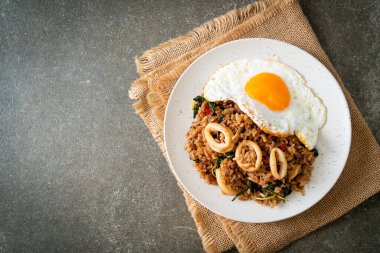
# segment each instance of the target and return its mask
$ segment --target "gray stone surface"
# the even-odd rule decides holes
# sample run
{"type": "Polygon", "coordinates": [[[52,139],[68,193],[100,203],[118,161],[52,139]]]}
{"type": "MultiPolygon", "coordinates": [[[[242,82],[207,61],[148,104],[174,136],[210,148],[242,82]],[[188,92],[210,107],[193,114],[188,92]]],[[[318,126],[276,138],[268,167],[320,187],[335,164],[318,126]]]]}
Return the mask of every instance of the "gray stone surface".
{"type": "MultiPolygon", "coordinates": [[[[137,78],[133,58],[152,46],[183,33],[211,18],[224,13],[236,4],[231,1],[154,1],[0,1],[0,252],[200,252],[202,245],[177,185],[149,132],[133,110],[127,93],[130,83],[137,78]]],[[[380,141],[379,34],[380,15],[379,1],[338,1],[316,1],[308,0],[301,3],[320,40],[376,137],[380,141]]],[[[314,232],[284,249],[283,252],[375,252],[380,246],[379,199],[377,195],[329,225],[314,232]]],[[[238,7],[250,1],[236,1],[238,7]]]]}

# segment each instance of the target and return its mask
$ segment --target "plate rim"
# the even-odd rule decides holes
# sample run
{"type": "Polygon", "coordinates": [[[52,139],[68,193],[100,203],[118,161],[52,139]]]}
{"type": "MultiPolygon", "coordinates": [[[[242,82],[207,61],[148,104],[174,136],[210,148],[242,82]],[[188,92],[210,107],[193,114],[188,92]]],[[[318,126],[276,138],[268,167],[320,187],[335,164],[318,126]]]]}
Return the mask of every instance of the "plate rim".
{"type": "Polygon", "coordinates": [[[301,214],[314,206],[322,200],[332,189],[336,184],[339,178],[340,178],[347,163],[352,143],[352,118],[347,99],[345,95],[339,82],[327,67],[318,59],[314,56],[308,52],[299,47],[289,43],[279,40],[267,38],[259,37],[257,38],[245,38],[233,40],[219,45],[205,52],[193,61],[185,70],[178,79],[174,85],[166,104],[164,118],[163,133],[164,145],[168,159],[169,166],[173,173],[176,179],[193,198],[204,207],[210,211],[225,218],[231,219],[236,221],[252,223],[268,223],[275,222],[288,219],[301,214]],[[344,155],[345,159],[342,168],[339,173],[339,174],[335,179],[329,190],[319,197],[319,200],[312,204],[308,207],[300,211],[280,218],[276,218],[269,221],[262,220],[256,221],[250,221],[237,218],[226,217],[225,215],[212,210],[208,207],[193,194],[188,189],[179,177],[172,163],[170,155],[168,151],[167,142],[166,124],[167,124],[168,111],[169,105],[173,99],[173,95],[179,84],[184,75],[199,61],[213,51],[228,44],[238,43],[242,41],[256,41],[259,40],[266,40],[286,45],[300,50],[304,53],[311,57],[323,66],[327,71],[331,78],[335,81],[341,96],[344,98],[344,107],[347,108],[348,114],[348,119],[349,123],[347,126],[347,135],[349,135],[348,144],[347,142],[348,149],[344,155]]]}

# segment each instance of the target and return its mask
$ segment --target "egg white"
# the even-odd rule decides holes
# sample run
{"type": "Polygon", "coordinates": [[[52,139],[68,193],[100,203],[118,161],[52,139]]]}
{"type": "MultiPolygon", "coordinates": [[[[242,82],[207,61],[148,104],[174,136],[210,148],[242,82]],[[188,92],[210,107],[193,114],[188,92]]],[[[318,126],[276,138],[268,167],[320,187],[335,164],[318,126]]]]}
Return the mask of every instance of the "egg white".
{"type": "Polygon", "coordinates": [[[295,134],[308,149],[313,149],[317,143],[318,133],[319,129],[324,125],[327,119],[327,110],[323,103],[306,84],[306,82],[300,74],[292,68],[277,60],[247,59],[233,62],[217,70],[212,76],[205,86],[203,92],[204,97],[210,101],[220,101],[231,100],[235,102],[240,108],[244,112],[264,131],[277,136],[290,135],[295,134]],[[288,88],[291,97],[289,106],[285,109],[281,111],[273,111],[258,101],[248,96],[245,91],[245,84],[254,76],[262,72],[273,73],[280,77],[288,88]]]}

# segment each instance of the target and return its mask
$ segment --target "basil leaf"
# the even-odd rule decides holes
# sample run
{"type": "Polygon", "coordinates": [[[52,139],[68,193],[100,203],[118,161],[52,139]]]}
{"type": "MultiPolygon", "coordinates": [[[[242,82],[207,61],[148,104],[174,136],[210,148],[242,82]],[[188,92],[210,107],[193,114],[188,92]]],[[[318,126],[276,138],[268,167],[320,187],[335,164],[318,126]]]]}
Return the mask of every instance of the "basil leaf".
{"type": "Polygon", "coordinates": [[[220,168],[220,165],[223,159],[224,161],[225,157],[219,156],[217,159],[215,164],[214,165],[214,169],[216,169],[220,168]]]}
{"type": "Polygon", "coordinates": [[[229,152],[224,155],[228,158],[234,158],[235,156],[235,152],[229,152]]]}
{"type": "Polygon", "coordinates": [[[268,200],[272,199],[276,197],[276,195],[270,195],[272,196],[264,197],[258,197],[254,198],[257,200],[268,200]]]}
{"type": "Polygon", "coordinates": [[[195,119],[198,113],[199,109],[199,105],[197,104],[195,104],[193,108],[193,118],[195,119]]]}
{"type": "Polygon", "coordinates": [[[216,177],[215,168],[213,166],[212,170],[212,174],[215,178],[216,177]]]}
{"type": "Polygon", "coordinates": [[[205,98],[201,96],[198,96],[192,99],[197,102],[201,105],[205,100],[206,102],[206,99],[205,98]]]}
{"type": "Polygon", "coordinates": [[[291,194],[292,192],[293,191],[289,188],[286,187],[282,189],[284,193],[284,197],[285,197],[291,194]]]}
{"type": "Polygon", "coordinates": [[[315,148],[311,150],[316,158],[317,157],[319,156],[319,153],[317,149],[315,148]]]}
{"type": "MultiPolygon", "coordinates": [[[[271,198],[272,197],[276,197],[280,199],[285,202],[287,201],[287,199],[281,196],[280,195],[280,194],[269,189],[264,188],[262,189],[261,190],[261,191],[268,192],[272,194],[271,198]]],[[[263,200],[265,199],[260,199],[263,200]]],[[[257,197],[256,199],[258,199],[257,197]]]]}
{"type": "Polygon", "coordinates": [[[212,174],[215,178],[216,177],[215,170],[220,168],[220,166],[221,162],[227,157],[221,156],[219,156],[216,161],[212,169],[212,174]]]}
{"type": "Polygon", "coordinates": [[[247,186],[240,191],[239,192],[236,196],[235,194],[235,196],[232,200],[232,201],[236,200],[236,199],[247,191],[250,187],[249,185],[247,186]]]}
{"type": "Polygon", "coordinates": [[[258,190],[262,188],[261,187],[260,185],[255,183],[256,182],[250,181],[250,185],[251,191],[253,194],[254,190],[258,190]]]}

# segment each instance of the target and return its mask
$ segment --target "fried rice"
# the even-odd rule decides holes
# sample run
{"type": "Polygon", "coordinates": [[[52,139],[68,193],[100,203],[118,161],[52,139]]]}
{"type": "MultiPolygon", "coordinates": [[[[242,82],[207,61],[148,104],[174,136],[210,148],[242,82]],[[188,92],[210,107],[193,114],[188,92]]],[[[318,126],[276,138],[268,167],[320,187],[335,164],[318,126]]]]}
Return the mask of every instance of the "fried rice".
{"type": "MultiPolygon", "coordinates": [[[[232,101],[226,101],[211,103],[203,99],[197,99],[194,110],[194,115],[195,119],[186,135],[186,141],[185,148],[194,164],[200,175],[208,184],[217,185],[215,173],[218,169],[223,182],[237,194],[234,199],[245,200],[253,200],[261,204],[273,207],[281,201],[286,201],[286,196],[293,191],[297,191],[304,194],[304,186],[310,179],[313,161],[318,154],[315,150],[309,150],[293,135],[278,137],[274,136],[263,131],[232,101]],[[212,122],[216,122],[231,129],[234,133],[239,132],[239,139],[235,142],[232,151],[225,153],[219,153],[210,148],[204,137],[203,131],[207,125],[212,122]],[[262,152],[262,163],[259,169],[254,172],[248,172],[238,166],[234,153],[239,143],[244,140],[249,140],[255,142],[260,148],[262,152]],[[285,155],[287,166],[287,174],[283,179],[279,180],[274,177],[271,172],[269,161],[271,150],[276,147],[282,150],[285,155]]],[[[257,158],[255,152],[244,146],[240,158],[245,162],[255,163],[257,158]]],[[[223,142],[224,135],[221,133],[213,135],[216,141],[223,142]]]]}

